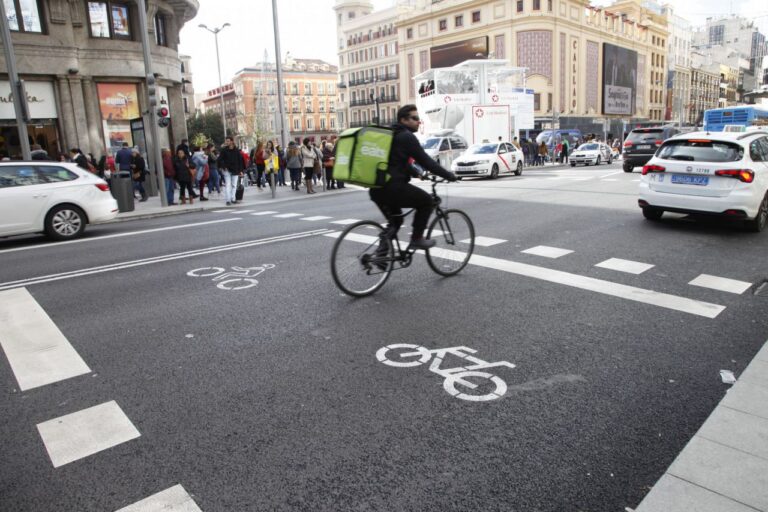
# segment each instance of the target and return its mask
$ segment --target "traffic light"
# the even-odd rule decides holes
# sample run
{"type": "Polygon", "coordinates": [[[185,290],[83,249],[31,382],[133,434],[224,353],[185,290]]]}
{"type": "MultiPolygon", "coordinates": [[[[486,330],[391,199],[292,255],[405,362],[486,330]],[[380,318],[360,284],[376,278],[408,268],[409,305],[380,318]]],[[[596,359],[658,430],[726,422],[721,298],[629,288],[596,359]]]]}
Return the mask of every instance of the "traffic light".
{"type": "Polygon", "coordinates": [[[146,78],[147,89],[149,105],[149,108],[154,108],[157,104],[157,89],[156,84],[155,77],[149,74],[146,78]]]}
{"type": "Polygon", "coordinates": [[[159,127],[164,128],[168,127],[170,124],[170,114],[169,110],[166,106],[162,106],[157,109],[158,125],[159,127]]]}

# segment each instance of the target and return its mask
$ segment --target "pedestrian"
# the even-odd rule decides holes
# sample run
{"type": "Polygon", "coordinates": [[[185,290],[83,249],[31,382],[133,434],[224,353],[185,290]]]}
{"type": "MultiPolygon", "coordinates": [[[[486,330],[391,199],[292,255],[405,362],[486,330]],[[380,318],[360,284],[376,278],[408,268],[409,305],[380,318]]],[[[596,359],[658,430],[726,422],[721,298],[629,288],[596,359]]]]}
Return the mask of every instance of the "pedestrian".
{"type": "Polygon", "coordinates": [[[301,174],[303,166],[303,162],[300,149],[294,141],[290,141],[288,146],[286,158],[286,165],[289,170],[292,190],[298,191],[301,183],[301,174]]]}
{"type": "Polygon", "coordinates": [[[524,163],[526,166],[530,165],[530,161],[529,146],[526,139],[522,139],[521,142],[521,149],[523,153],[524,157],[524,163]]]}
{"type": "Polygon", "coordinates": [[[70,157],[71,161],[84,170],[89,171],[89,168],[87,158],[82,154],[78,148],[70,148],[70,157]]]}
{"type": "Polygon", "coordinates": [[[538,148],[538,155],[539,161],[542,166],[545,165],[548,155],[549,152],[546,144],[543,140],[538,148]]]}
{"type": "Polygon", "coordinates": [[[260,141],[257,144],[256,148],[251,152],[250,157],[251,164],[256,167],[257,175],[256,180],[256,184],[261,191],[262,186],[262,182],[264,175],[265,168],[264,155],[264,143],[260,141]]]}
{"type": "Polygon", "coordinates": [[[336,183],[333,178],[333,172],[334,158],[333,147],[330,142],[323,141],[321,145],[322,163],[325,173],[326,187],[332,189],[336,188],[336,183]]]}
{"type": "Polygon", "coordinates": [[[238,186],[238,182],[243,176],[244,164],[240,150],[235,146],[234,139],[229,135],[225,140],[225,145],[221,149],[220,155],[218,159],[218,171],[224,175],[225,183],[225,187],[224,191],[226,204],[229,205],[236,203],[236,193],[238,186]]]}
{"type": "Polygon", "coordinates": [[[99,160],[97,167],[98,172],[101,177],[109,182],[113,173],[115,172],[115,160],[113,156],[105,149],[104,153],[99,160]]]}
{"type": "Polygon", "coordinates": [[[562,159],[562,154],[563,146],[562,142],[558,142],[555,146],[553,156],[553,161],[557,161],[562,163],[561,157],[562,159]]]}
{"type": "Polygon", "coordinates": [[[115,164],[118,171],[123,171],[130,172],[133,161],[133,154],[127,142],[124,142],[121,148],[115,156],[115,164]]]}
{"type": "Polygon", "coordinates": [[[174,202],[175,174],[173,159],[169,148],[163,148],[161,152],[162,153],[162,157],[164,180],[166,192],[166,199],[169,206],[178,204],[174,202]]]}
{"type": "Polygon", "coordinates": [[[180,190],[179,201],[182,205],[186,203],[186,192],[189,192],[189,205],[193,204],[194,194],[192,183],[193,175],[193,171],[190,167],[190,163],[186,154],[183,148],[179,148],[176,153],[176,155],[173,159],[174,176],[180,190]]]}
{"type": "Polygon", "coordinates": [[[176,152],[178,153],[179,149],[183,150],[186,156],[188,161],[191,159],[192,154],[190,151],[189,142],[188,144],[188,139],[182,139],[181,143],[176,147],[176,152]]]}
{"type": "Polygon", "coordinates": [[[529,150],[531,161],[532,161],[532,165],[537,166],[539,163],[538,150],[538,146],[536,143],[534,138],[529,141],[529,150]]]}
{"type": "Polygon", "coordinates": [[[313,183],[313,180],[315,176],[315,162],[317,159],[317,155],[314,150],[314,149],[310,144],[310,138],[304,138],[301,148],[302,166],[303,164],[305,182],[307,191],[307,194],[315,194],[313,183]]]}
{"type": "Polygon", "coordinates": [[[33,144],[31,147],[31,160],[44,161],[48,161],[52,160],[48,154],[46,150],[43,149],[41,145],[37,144],[33,144]]]}
{"type": "Polygon", "coordinates": [[[208,144],[205,149],[205,155],[206,155],[209,173],[209,178],[207,182],[210,197],[215,189],[217,193],[217,197],[220,197],[221,189],[220,183],[221,179],[218,170],[218,165],[214,147],[212,144],[208,144]]]}
{"type": "Polygon", "coordinates": [[[518,137],[514,137],[513,140],[513,144],[516,148],[521,149],[521,145],[519,141],[518,142],[518,137]]]}
{"type": "Polygon", "coordinates": [[[205,186],[207,182],[206,171],[207,163],[208,159],[201,147],[195,145],[192,149],[193,153],[191,159],[189,160],[195,168],[195,182],[199,191],[200,201],[207,201],[208,199],[204,195],[205,186]]]}
{"type": "Polygon", "coordinates": [[[278,158],[279,166],[277,175],[278,179],[278,185],[282,187],[282,186],[286,186],[285,176],[286,166],[286,157],[285,152],[282,147],[278,144],[276,147],[276,153],[278,158]]]}
{"type": "Polygon", "coordinates": [[[570,150],[570,144],[567,138],[566,137],[563,141],[562,154],[562,159],[563,163],[568,163],[569,159],[568,161],[570,150]]]}
{"type": "Polygon", "coordinates": [[[131,166],[134,192],[138,191],[140,195],[140,199],[139,202],[146,202],[148,198],[144,185],[145,177],[147,173],[145,160],[141,155],[138,148],[134,147],[132,154],[132,162],[131,166]]]}

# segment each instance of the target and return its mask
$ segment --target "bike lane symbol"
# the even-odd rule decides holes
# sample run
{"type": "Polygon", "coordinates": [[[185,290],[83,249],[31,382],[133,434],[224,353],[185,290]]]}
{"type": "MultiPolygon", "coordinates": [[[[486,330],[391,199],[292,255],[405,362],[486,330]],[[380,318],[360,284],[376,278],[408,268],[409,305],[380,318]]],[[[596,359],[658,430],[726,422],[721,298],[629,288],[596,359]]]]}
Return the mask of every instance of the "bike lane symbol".
{"type": "Polygon", "coordinates": [[[250,288],[258,285],[258,280],[255,278],[266,270],[274,268],[275,264],[262,264],[264,265],[253,267],[243,267],[233,266],[230,271],[226,271],[226,269],[221,267],[206,267],[190,270],[187,275],[193,277],[212,277],[212,281],[217,283],[217,288],[229,291],[236,291],[250,288]]]}
{"type": "Polygon", "coordinates": [[[515,368],[514,364],[505,361],[493,362],[488,362],[472,356],[477,351],[468,347],[462,346],[431,350],[419,345],[409,344],[394,344],[383,347],[377,351],[376,356],[379,362],[391,366],[404,368],[419,366],[432,360],[429,369],[434,373],[444,378],[443,386],[445,391],[456,398],[469,401],[488,401],[500,398],[507,392],[507,385],[505,381],[496,375],[481,370],[497,367],[515,368]],[[493,386],[493,390],[484,394],[473,394],[460,390],[461,386],[470,390],[478,389],[478,385],[468,380],[468,378],[485,379],[493,386]],[[471,363],[470,365],[452,368],[439,368],[447,354],[459,357],[471,363]]]}

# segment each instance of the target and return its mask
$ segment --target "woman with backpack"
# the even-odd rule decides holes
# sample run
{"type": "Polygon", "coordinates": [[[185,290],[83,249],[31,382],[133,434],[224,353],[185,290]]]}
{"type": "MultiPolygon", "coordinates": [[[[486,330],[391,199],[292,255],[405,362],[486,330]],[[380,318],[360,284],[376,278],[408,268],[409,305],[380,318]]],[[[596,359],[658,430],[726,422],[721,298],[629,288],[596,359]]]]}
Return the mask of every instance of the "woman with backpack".
{"type": "Polygon", "coordinates": [[[315,148],[310,145],[310,138],[304,138],[301,148],[302,165],[303,165],[305,181],[307,190],[307,194],[311,194],[315,193],[313,185],[313,180],[315,173],[314,167],[317,159],[317,155],[315,151],[315,148]]]}

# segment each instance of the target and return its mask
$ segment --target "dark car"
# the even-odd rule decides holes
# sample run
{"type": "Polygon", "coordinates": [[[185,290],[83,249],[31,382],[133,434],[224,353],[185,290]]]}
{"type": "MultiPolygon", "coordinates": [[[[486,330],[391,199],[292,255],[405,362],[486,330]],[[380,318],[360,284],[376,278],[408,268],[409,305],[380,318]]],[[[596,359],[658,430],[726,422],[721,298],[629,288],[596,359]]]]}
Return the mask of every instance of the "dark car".
{"type": "Polygon", "coordinates": [[[631,131],[625,140],[623,147],[623,168],[624,172],[632,172],[635,167],[642,166],[648,162],[665,140],[677,134],[678,130],[673,127],[664,126],[660,127],[638,128],[631,131]]]}

